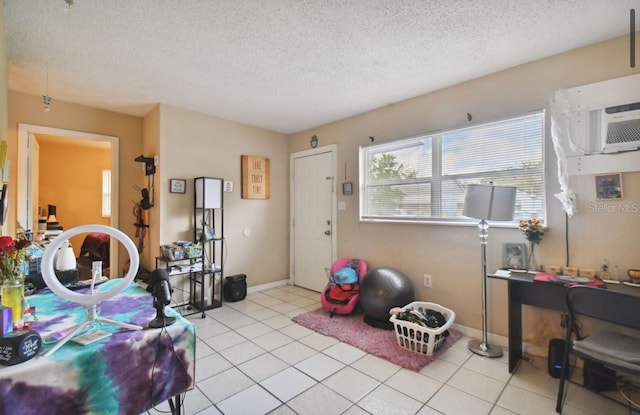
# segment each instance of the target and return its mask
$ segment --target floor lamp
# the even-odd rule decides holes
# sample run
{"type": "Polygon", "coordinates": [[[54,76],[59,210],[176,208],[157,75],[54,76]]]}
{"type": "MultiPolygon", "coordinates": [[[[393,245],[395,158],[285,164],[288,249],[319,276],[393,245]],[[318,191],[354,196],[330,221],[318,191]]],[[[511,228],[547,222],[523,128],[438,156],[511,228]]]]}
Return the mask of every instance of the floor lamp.
{"type": "Polygon", "coordinates": [[[487,277],[486,258],[486,249],[489,225],[487,221],[509,221],[513,220],[515,206],[516,186],[496,186],[492,184],[468,184],[463,210],[463,215],[472,218],[481,219],[478,225],[481,248],[482,278],[482,340],[471,340],[468,345],[469,351],[487,357],[500,357],[503,353],[501,347],[489,345],[487,338],[487,323],[486,288],[487,277]]]}

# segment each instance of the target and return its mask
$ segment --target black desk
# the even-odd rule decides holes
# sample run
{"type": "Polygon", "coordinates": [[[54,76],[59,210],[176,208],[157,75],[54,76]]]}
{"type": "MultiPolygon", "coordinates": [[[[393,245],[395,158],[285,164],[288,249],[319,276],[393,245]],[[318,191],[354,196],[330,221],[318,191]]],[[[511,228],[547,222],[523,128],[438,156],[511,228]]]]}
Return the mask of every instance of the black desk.
{"type": "MultiPolygon", "coordinates": [[[[544,308],[562,312],[566,311],[565,297],[567,286],[559,284],[533,281],[535,274],[531,273],[512,273],[508,276],[489,275],[490,278],[500,279],[508,281],[508,321],[509,373],[513,372],[522,358],[522,306],[526,305],[544,308]]],[[[620,284],[607,284],[607,288],[640,296],[640,289],[620,284]]]]}

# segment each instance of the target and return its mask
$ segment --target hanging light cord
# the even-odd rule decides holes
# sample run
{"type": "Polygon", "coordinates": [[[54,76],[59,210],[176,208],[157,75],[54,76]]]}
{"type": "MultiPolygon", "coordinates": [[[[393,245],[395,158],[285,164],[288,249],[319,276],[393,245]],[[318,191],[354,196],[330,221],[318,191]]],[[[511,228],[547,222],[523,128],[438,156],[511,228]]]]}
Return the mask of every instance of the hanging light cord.
{"type": "Polygon", "coordinates": [[[48,94],[48,82],[49,78],[48,73],[48,63],[46,66],[46,80],[45,93],[42,97],[44,106],[44,110],[45,112],[49,112],[50,110],[51,98],[48,94]]]}

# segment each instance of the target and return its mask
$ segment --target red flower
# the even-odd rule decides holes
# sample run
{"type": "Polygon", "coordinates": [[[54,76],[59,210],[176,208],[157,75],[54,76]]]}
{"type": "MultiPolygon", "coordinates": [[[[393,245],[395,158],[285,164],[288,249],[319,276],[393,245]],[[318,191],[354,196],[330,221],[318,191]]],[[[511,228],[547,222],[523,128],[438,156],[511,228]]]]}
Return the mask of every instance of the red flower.
{"type": "Polygon", "coordinates": [[[0,255],[7,255],[11,256],[15,253],[16,249],[16,243],[14,239],[12,237],[8,236],[0,236],[0,255]]]}
{"type": "Polygon", "coordinates": [[[25,260],[28,260],[28,256],[25,248],[30,245],[30,241],[15,241],[11,236],[0,236],[0,283],[6,279],[18,279],[22,278],[22,266],[25,260]]]}

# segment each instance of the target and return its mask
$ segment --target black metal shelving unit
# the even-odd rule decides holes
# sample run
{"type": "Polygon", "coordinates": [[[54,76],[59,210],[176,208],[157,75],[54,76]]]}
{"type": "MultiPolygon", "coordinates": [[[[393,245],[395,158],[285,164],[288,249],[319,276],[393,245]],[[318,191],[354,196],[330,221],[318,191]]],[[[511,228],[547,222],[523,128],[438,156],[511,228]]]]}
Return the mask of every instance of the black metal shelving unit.
{"type": "Polygon", "coordinates": [[[193,308],[202,313],[202,318],[205,318],[205,311],[223,306],[223,267],[224,233],[223,179],[211,177],[199,177],[194,179],[194,241],[203,244],[202,270],[190,272],[190,288],[189,305],[193,308]]]}

